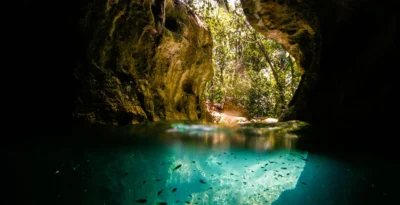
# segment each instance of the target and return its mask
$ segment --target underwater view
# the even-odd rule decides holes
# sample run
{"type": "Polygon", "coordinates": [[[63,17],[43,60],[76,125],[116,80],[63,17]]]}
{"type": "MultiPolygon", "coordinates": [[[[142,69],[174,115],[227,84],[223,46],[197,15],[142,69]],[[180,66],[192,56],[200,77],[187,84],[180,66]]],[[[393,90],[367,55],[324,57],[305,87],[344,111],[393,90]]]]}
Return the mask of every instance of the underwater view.
{"type": "Polygon", "coordinates": [[[77,127],[73,129],[73,137],[66,141],[56,143],[46,142],[31,149],[29,156],[24,156],[24,162],[32,164],[33,170],[24,170],[25,181],[31,181],[24,187],[26,194],[25,199],[31,204],[82,204],[86,205],[109,204],[216,204],[367,204],[360,201],[358,197],[370,190],[369,196],[390,197],[393,190],[385,189],[369,175],[371,169],[367,167],[374,161],[363,163],[350,163],[296,148],[298,142],[303,136],[296,134],[298,130],[307,129],[307,124],[298,121],[275,123],[246,123],[231,127],[183,122],[162,122],[122,127],[99,126],[87,128],[77,127]]]}

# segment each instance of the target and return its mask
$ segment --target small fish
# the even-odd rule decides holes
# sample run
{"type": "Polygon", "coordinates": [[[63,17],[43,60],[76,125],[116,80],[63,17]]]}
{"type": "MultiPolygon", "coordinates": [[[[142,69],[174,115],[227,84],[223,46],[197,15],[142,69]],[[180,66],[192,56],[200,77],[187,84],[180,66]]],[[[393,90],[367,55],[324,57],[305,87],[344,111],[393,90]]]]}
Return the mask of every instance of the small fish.
{"type": "Polygon", "coordinates": [[[214,189],[211,187],[209,187],[209,189],[214,189]]]}
{"type": "Polygon", "coordinates": [[[175,192],[177,189],[178,188],[173,188],[172,192],[175,192]]]}
{"type": "Polygon", "coordinates": [[[262,166],[259,168],[263,168],[262,169],[266,167],[262,166]]]}
{"type": "Polygon", "coordinates": [[[147,199],[138,199],[140,200],[136,200],[136,202],[141,203],[146,203],[147,201],[147,199]]]}
{"type": "Polygon", "coordinates": [[[264,169],[264,171],[267,171],[267,169],[264,169]]]}
{"type": "Polygon", "coordinates": [[[157,182],[162,180],[160,179],[156,179],[157,182]]]}
{"type": "Polygon", "coordinates": [[[222,163],[221,162],[217,162],[217,164],[221,165],[222,163]]]}
{"type": "Polygon", "coordinates": [[[307,185],[305,182],[301,182],[302,184],[307,185]]]}
{"type": "Polygon", "coordinates": [[[279,177],[284,177],[280,174],[278,174],[279,177]]]}
{"type": "Polygon", "coordinates": [[[192,198],[192,195],[191,194],[187,195],[191,198],[192,198]]]}
{"type": "Polygon", "coordinates": [[[248,182],[243,182],[244,185],[248,184],[246,183],[248,182]]]}
{"type": "Polygon", "coordinates": [[[195,161],[192,161],[192,163],[195,163],[195,161]]]}
{"type": "Polygon", "coordinates": [[[246,160],[247,160],[247,158],[243,158],[246,160]]]}
{"type": "Polygon", "coordinates": [[[144,180],[143,183],[144,185],[146,182],[146,180],[144,180]]]}
{"type": "Polygon", "coordinates": [[[235,175],[232,173],[230,173],[230,175],[235,175]]]}
{"type": "Polygon", "coordinates": [[[282,167],[280,168],[286,170],[288,168],[284,167],[282,167]]]}
{"type": "Polygon", "coordinates": [[[310,161],[308,159],[302,158],[302,160],[306,161],[310,161]]]}
{"type": "Polygon", "coordinates": [[[165,202],[161,202],[157,203],[157,205],[167,205],[167,203],[165,202]]]}
{"type": "Polygon", "coordinates": [[[128,173],[125,173],[125,175],[128,175],[128,173]]]}
{"type": "Polygon", "coordinates": [[[157,194],[157,195],[161,195],[163,191],[164,190],[160,190],[157,194]]]}
{"type": "Polygon", "coordinates": [[[269,164],[267,163],[263,166],[267,166],[269,164]]]}
{"type": "Polygon", "coordinates": [[[185,201],[186,204],[190,204],[190,202],[189,201],[185,201]]]}
{"type": "Polygon", "coordinates": [[[205,184],[207,183],[205,182],[204,181],[200,179],[200,181],[199,179],[200,183],[205,184]]]}
{"type": "Polygon", "coordinates": [[[291,154],[289,155],[296,156],[296,155],[292,153],[288,153],[291,154]]]}
{"type": "Polygon", "coordinates": [[[223,154],[226,154],[226,152],[223,152],[223,154]]]}
{"type": "Polygon", "coordinates": [[[295,166],[297,168],[301,168],[299,166],[295,166]]]}
{"type": "Polygon", "coordinates": [[[183,165],[180,164],[174,168],[173,171],[177,170],[178,169],[183,165]]]}

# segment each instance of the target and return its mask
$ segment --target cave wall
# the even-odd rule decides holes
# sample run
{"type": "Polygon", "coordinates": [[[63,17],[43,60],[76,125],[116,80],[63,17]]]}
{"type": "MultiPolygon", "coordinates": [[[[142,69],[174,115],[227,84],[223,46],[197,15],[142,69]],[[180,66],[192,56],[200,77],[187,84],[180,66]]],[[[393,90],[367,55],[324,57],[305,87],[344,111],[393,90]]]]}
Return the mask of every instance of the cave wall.
{"type": "Polygon", "coordinates": [[[203,93],[207,82],[211,79],[213,74],[212,63],[212,42],[211,33],[197,15],[188,8],[185,4],[178,0],[153,1],[149,0],[105,0],[101,1],[81,1],[81,10],[79,18],[80,46],[80,54],[73,72],[73,78],[75,93],[73,117],[74,121],[107,124],[127,124],[147,121],[170,120],[204,120],[206,116],[206,110],[203,101],[203,93]]]}
{"type": "Polygon", "coordinates": [[[321,1],[315,0],[241,0],[248,20],[254,28],[268,37],[278,41],[295,57],[298,63],[304,71],[299,87],[290,103],[289,108],[280,120],[289,120],[296,119],[311,122],[314,126],[329,130],[339,130],[343,131],[354,130],[362,131],[367,127],[370,131],[382,129],[378,126],[383,125],[387,130],[390,117],[395,116],[395,78],[393,74],[398,56],[396,49],[398,40],[396,38],[399,34],[397,27],[399,15],[395,8],[399,8],[399,3],[391,2],[352,0],[321,1]]]}

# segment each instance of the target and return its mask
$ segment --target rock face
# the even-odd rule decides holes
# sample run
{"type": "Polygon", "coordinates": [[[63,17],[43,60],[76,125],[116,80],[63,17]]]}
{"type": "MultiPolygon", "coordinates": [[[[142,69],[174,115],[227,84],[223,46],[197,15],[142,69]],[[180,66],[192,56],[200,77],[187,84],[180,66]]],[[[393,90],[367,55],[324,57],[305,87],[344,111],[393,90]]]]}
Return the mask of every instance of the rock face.
{"type": "Polygon", "coordinates": [[[394,76],[391,70],[396,63],[396,36],[400,35],[396,29],[399,14],[394,8],[398,8],[398,2],[388,2],[352,0],[321,1],[315,0],[242,0],[244,11],[251,25],[266,36],[276,40],[295,57],[298,63],[304,71],[299,87],[289,105],[290,107],[281,120],[289,120],[295,119],[307,121],[316,126],[323,127],[329,129],[333,127],[343,130],[354,130],[368,126],[376,129],[379,122],[390,117],[394,106],[393,96],[395,84],[394,76]]]}
{"type": "Polygon", "coordinates": [[[107,1],[81,2],[84,7],[80,21],[81,31],[81,53],[78,65],[73,72],[74,87],[76,92],[73,116],[74,121],[107,124],[127,124],[147,121],[168,120],[205,120],[205,108],[203,101],[203,94],[206,84],[213,75],[212,62],[212,42],[211,33],[197,15],[188,8],[185,4],[178,0],[151,1],[147,0],[142,1],[136,0],[130,1],[108,0],[107,1]]]}

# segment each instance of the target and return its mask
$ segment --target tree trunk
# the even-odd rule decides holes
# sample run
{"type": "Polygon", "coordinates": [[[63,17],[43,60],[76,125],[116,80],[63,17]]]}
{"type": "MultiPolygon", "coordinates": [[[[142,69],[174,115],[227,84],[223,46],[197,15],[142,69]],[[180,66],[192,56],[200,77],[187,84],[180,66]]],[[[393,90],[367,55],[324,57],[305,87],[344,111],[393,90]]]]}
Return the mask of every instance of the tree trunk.
{"type": "Polygon", "coordinates": [[[294,82],[295,84],[294,79],[294,68],[293,63],[290,56],[288,58],[290,67],[291,69],[291,88],[293,95],[295,92],[296,88],[294,82]]]}

